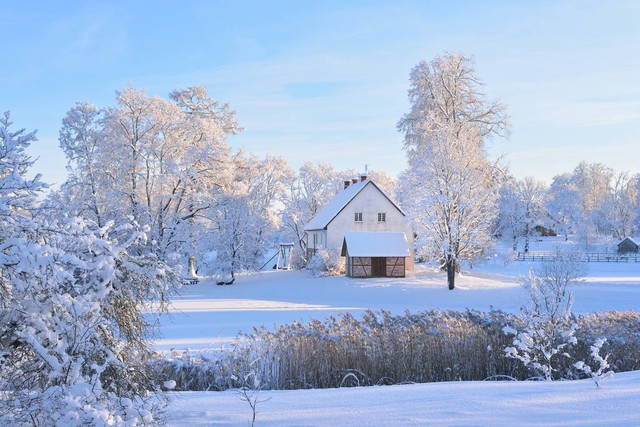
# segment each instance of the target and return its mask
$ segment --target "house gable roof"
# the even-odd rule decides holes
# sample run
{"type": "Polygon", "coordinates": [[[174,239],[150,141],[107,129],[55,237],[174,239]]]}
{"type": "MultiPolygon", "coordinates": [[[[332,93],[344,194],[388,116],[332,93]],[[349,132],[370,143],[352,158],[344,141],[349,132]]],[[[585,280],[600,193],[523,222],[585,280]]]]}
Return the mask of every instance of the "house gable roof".
{"type": "Polygon", "coordinates": [[[400,232],[347,232],[344,237],[342,249],[342,256],[357,257],[406,257],[410,256],[410,250],[404,233],[400,232]]]}
{"type": "Polygon", "coordinates": [[[637,247],[639,247],[640,245],[632,238],[630,237],[626,237],[620,241],[617,245],[618,246],[619,246],[625,242],[625,241],[629,241],[635,245],[637,247]]]}
{"type": "Polygon", "coordinates": [[[305,231],[314,230],[320,230],[325,228],[367,185],[372,185],[404,216],[406,216],[402,210],[370,179],[355,183],[337,193],[333,199],[319,211],[315,215],[304,228],[305,231]]]}

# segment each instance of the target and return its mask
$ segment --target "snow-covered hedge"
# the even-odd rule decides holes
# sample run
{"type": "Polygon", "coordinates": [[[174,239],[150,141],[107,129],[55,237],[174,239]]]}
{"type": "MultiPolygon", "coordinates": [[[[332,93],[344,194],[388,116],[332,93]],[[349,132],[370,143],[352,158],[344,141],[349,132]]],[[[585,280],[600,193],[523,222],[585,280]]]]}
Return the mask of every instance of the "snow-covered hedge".
{"type": "MultiPolygon", "coordinates": [[[[507,325],[518,326],[519,318],[501,311],[479,312],[430,311],[395,316],[385,311],[378,312],[367,311],[360,320],[346,313],[323,321],[318,320],[281,326],[271,332],[265,328],[256,329],[253,334],[240,335],[231,349],[213,354],[189,353],[167,357],[160,356],[152,363],[160,377],[176,380],[176,390],[220,390],[245,386],[243,379],[255,375],[264,389],[296,389],[421,382],[498,379],[507,377],[523,380],[532,377],[532,373],[516,360],[505,357],[503,349],[511,344],[511,337],[502,331],[507,325]]],[[[559,371],[562,377],[569,379],[582,378],[586,375],[574,367],[575,362],[590,360],[592,345],[598,337],[608,337],[602,348],[602,354],[609,354],[610,367],[616,372],[640,369],[640,313],[629,311],[591,314],[577,318],[576,345],[559,371]]]]}

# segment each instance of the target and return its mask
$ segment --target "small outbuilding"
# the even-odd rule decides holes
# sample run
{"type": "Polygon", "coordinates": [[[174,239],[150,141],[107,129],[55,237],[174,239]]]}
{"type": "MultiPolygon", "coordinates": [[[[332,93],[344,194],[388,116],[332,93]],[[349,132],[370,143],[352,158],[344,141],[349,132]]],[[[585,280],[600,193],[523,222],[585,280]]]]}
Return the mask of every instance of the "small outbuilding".
{"type": "Polygon", "coordinates": [[[635,240],[630,237],[626,237],[617,245],[619,254],[632,253],[638,253],[639,251],[640,246],[635,240]]]}
{"type": "Polygon", "coordinates": [[[351,277],[405,277],[406,270],[413,268],[413,261],[405,233],[401,232],[347,232],[344,236],[341,255],[346,257],[346,276],[351,277]]]}

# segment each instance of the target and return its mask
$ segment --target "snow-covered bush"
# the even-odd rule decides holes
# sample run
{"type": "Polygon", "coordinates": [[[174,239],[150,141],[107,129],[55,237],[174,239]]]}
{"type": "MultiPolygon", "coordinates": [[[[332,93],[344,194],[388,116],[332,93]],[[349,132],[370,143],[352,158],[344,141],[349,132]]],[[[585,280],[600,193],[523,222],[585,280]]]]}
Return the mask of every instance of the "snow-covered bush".
{"type": "Polygon", "coordinates": [[[339,251],[333,250],[319,249],[313,256],[307,265],[307,269],[313,272],[317,276],[335,276],[344,274],[345,270],[345,262],[344,257],[341,256],[339,251]]]}
{"type": "Polygon", "coordinates": [[[582,361],[576,362],[574,365],[575,368],[591,377],[598,388],[600,386],[600,382],[613,375],[613,371],[609,369],[610,367],[608,360],[609,354],[603,357],[599,354],[607,338],[599,338],[590,346],[591,353],[591,357],[598,367],[594,370],[591,366],[582,361]]]}
{"type": "Polygon", "coordinates": [[[609,356],[608,360],[613,370],[617,372],[636,370],[640,370],[640,312],[636,311],[589,313],[578,317],[578,327],[576,333],[579,342],[576,347],[577,359],[585,361],[589,359],[591,350],[590,346],[601,337],[607,337],[607,341],[603,344],[603,348],[609,356]]]}
{"type": "Polygon", "coordinates": [[[304,251],[298,247],[294,247],[292,254],[291,262],[292,268],[298,270],[302,270],[306,268],[308,260],[307,261],[306,255],[304,251]]]}
{"type": "Polygon", "coordinates": [[[519,360],[536,375],[548,380],[565,376],[560,370],[567,364],[561,360],[570,358],[570,350],[577,342],[575,331],[577,327],[576,320],[572,313],[573,295],[573,288],[578,279],[586,274],[585,265],[574,256],[557,252],[552,260],[541,264],[530,271],[528,279],[523,284],[529,295],[529,304],[521,310],[522,326],[519,330],[505,329],[505,333],[514,335],[513,346],[505,347],[505,354],[509,357],[519,360]]]}

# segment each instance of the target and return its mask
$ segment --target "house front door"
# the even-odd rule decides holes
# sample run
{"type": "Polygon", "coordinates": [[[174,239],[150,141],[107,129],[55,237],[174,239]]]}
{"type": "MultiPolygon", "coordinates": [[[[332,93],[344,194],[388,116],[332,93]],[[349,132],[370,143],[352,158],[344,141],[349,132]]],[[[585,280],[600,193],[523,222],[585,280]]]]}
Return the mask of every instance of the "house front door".
{"type": "Polygon", "coordinates": [[[386,258],[384,257],[373,257],[372,260],[372,277],[385,277],[386,275],[386,258]]]}

